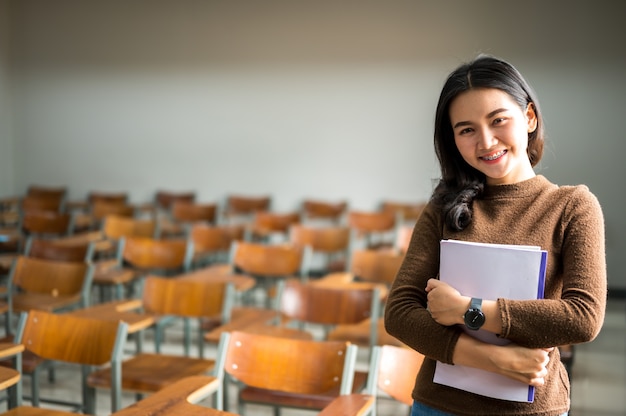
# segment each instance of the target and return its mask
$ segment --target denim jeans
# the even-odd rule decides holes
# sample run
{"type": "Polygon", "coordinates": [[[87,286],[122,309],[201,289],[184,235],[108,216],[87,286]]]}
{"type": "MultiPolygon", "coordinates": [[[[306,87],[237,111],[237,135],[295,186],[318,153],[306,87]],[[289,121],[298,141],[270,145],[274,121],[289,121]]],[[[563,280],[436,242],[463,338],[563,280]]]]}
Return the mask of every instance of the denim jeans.
{"type": "MultiPolygon", "coordinates": [[[[414,401],[411,411],[410,416],[454,416],[454,415],[435,409],[414,401]]],[[[560,416],[568,416],[567,412],[560,416]]]]}

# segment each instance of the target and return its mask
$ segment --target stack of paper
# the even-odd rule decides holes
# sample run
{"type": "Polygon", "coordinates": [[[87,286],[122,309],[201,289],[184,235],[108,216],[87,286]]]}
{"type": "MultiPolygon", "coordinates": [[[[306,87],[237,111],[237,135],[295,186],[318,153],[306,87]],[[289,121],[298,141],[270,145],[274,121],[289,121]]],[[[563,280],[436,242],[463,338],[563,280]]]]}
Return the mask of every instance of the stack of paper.
{"type": "MultiPolygon", "coordinates": [[[[501,298],[520,300],[543,298],[544,285],[547,257],[546,251],[534,246],[504,245],[466,242],[444,239],[441,243],[440,270],[440,280],[449,284],[465,296],[480,298],[486,300],[494,300],[501,298]]],[[[446,385],[489,397],[512,401],[533,402],[535,388],[500,375],[473,368],[457,365],[448,365],[437,361],[434,382],[446,385]]],[[[468,334],[491,344],[505,345],[508,341],[484,330],[473,331],[466,329],[468,334]]]]}

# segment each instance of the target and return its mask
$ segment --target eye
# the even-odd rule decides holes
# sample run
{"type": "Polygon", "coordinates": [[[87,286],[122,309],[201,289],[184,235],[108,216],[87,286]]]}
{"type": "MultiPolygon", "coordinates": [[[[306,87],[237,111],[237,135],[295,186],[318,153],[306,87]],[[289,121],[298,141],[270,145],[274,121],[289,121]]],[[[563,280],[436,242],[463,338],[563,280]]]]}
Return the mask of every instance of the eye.
{"type": "Polygon", "coordinates": [[[498,117],[493,120],[493,124],[496,125],[498,125],[504,122],[505,120],[506,122],[506,119],[502,117],[498,117]]]}
{"type": "Polygon", "coordinates": [[[458,131],[458,135],[465,135],[470,133],[474,130],[473,129],[468,127],[463,129],[462,129],[458,131]]]}

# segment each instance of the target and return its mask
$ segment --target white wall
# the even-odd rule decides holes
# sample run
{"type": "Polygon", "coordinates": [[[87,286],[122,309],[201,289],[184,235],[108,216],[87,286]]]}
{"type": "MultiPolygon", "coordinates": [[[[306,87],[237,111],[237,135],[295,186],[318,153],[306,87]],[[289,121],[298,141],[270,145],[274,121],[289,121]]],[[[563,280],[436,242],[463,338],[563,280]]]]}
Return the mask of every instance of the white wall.
{"type": "Polygon", "coordinates": [[[276,210],[292,209],[305,197],[348,199],[354,208],[372,209],[384,198],[410,201],[427,199],[438,173],[432,148],[432,128],[435,103],[446,73],[478,52],[494,53],[515,63],[537,90],[543,107],[550,143],[539,171],[560,184],[587,183],[603,204],[607,222],[607,252],[611,285],[626,288],[626,260],[622,259],[626,229],[618,200],[625,171],[621,158],[625,149],[620,122],[624,112],[626,53],[622,45],[621,19],[626,8],[621,2],[603,2],[601,8],[582,1],[529,2],[369,0],[298,2],[284,0],[196,1],[149,1],[11,0],[11,16],[15,96],[13,102],[14,166],[11,192],[20,193],[30,184],[69,185],[72,198],[81,198],[91,190],[128,191],[136,202],[150,199],[156,189],[195,190],[202,201],[220,201],[227,193],[272,194],[276,210]]]}
{"type": "Polygon", "coordinates": [[[8,0],[0,0],[0,195],[11,195],[14,191],[14,175],[13,158],[14,154],[13,143],[14,141],[12,129],[12,110],[11,91],[12,85],[10,79],[10,31],[9,4],[8,0]]]}

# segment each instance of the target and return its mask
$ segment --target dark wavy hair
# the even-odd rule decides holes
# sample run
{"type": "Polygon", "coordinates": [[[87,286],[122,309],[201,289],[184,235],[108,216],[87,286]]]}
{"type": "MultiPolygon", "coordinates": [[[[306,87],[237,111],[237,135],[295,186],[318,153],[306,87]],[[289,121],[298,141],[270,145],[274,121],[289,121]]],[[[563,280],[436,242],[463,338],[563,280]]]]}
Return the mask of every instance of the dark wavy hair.
{"type": "Polygon", "coordinates": [[[441,178],[433,193],[432,199],[443,211],[446,225],[453,230],[460,231],[467,227],[472,219],[472,204],[475,199],[481,196],[487,179],[484,174],[469,165],[462,157],[456,146],[449,113],[450,104],[459,94],[475,88],[494,88],[506,92],[525,111],[529,104],[533,105],[537,118],[537,128],[529,134],[527,153],[532,166],[536,165],[542,157],[544,144],[543,121],[537,99],[534,92],[516,68],[504,61],[488,55],[480,55],[471,62],[461,65],[449,75],[441,91],[436,111],[434,134],[435,151],[441,167],[441,178]]]}

